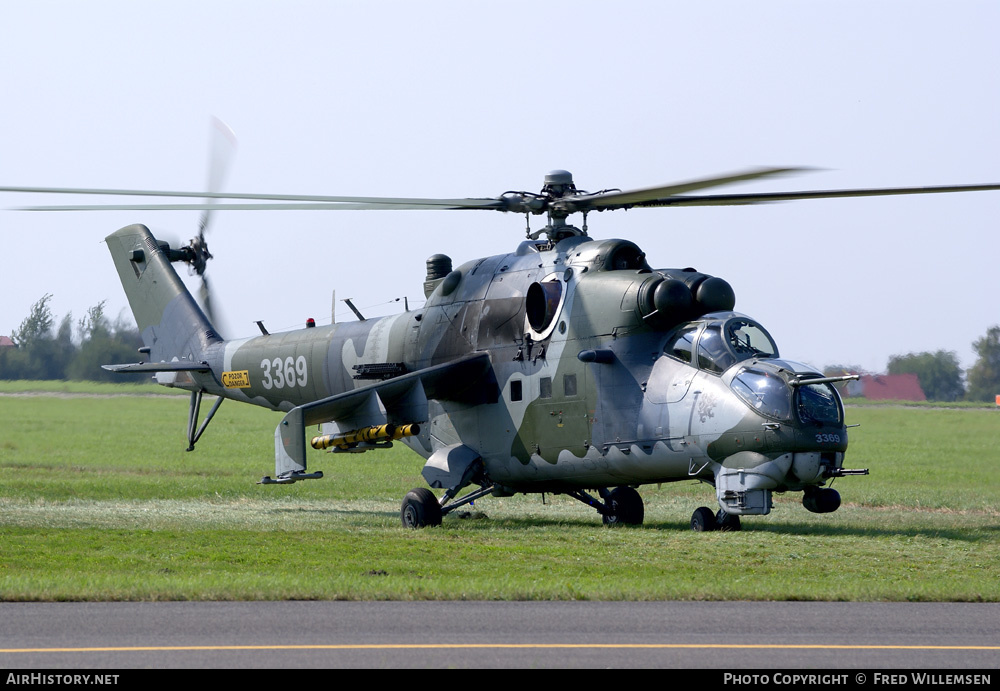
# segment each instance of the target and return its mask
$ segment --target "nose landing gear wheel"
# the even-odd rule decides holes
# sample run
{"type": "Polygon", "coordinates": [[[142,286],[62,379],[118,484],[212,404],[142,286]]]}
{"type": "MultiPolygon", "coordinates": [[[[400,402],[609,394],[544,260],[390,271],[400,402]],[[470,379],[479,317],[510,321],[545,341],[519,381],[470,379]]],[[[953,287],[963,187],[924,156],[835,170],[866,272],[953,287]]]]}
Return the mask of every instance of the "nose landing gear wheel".
{"type": "Polygon", "coordinates": [[[710,509],[706,507],[700,507],[692,513],[691,524],[691,529],[697,532],[708,532],[718,529],[715,513],[710,509]]]}
{"type": "Polygon", "coordinates": [[[712,510],[706,507],[700,507],[692,514],[691,523],[692,530],[697,532],[722,531],[737,531],[741,530],[741,525],[740,516],[736,514],[730,514],[720,509],[717,513],[713,513],[712,510]]]}
{"type": "Polygon", "coordinates": [[[741,523],[740,516],[736,514],[730,514],[720,509],[715,518],[716,519],[717,529],[721,531],[731,531],[733,532],[741,530],[741,523]]]}

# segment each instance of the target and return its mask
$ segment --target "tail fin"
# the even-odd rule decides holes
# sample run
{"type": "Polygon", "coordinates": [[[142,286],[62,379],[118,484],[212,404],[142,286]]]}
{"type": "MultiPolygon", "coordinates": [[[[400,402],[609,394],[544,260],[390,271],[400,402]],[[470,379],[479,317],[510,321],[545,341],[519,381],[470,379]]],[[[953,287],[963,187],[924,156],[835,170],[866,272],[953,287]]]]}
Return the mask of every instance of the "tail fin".
{"type": "Polygon", "coordinates": [[[174,360],[199,360],[207,347],[222,340],[177,274],[164,252],[145,225],[135,224],[121,229],[108,236],[106,240],[145,346],[149,349],[148,362],[168,362],[174,360]]]}

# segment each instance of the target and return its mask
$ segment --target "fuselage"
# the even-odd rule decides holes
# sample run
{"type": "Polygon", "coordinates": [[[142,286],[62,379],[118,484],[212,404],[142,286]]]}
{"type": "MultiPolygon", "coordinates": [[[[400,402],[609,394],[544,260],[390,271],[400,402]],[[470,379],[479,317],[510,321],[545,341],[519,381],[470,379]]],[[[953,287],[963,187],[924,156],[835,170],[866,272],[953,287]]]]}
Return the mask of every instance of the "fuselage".
{"type": "Polygon", "coordinates": [[[743,493],[761,486],[781,491],[821,482],[825,468],[839,468],[848,442],[839,397],[829,384],[797,386],[802,377],[820,377],[809,368],[777,359],[777,347],[758,323],[731,311],[733,297],[727,283],[692,270],[651,270],[639,248],[629,241],[572,237],[555,244],[525,241],[516,252],[473,261],[427,281],[428,300],[422,309],[385,317],[210,344],[203,354],[212,372],[157,375],[192,388],[283,411],[478,352],[488,352],[497,391],[491,402],[474,404],[430,400],[420,435],[403,441],[424,457],[459,443],[481,454],[490,481],[511,491],[552,491],[700,479],[743,493]],[[811,413],[799,404],[804,392],[817,401],[811,413]]]}

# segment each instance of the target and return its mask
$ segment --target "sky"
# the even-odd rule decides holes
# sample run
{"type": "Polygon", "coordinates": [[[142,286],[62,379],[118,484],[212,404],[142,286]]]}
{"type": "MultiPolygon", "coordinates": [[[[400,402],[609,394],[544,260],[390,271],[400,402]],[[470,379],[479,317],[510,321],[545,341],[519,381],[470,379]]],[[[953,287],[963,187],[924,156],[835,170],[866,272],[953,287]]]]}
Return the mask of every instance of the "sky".
{"type": "MultiPolygon", "coordinates": [[[[716,188],[706,193],[1000,183],[1000,4],[993,0],[820,2],[488,1],[78,2],[0,3],[0,186],[24,186],[204,190],[208,182],[211,118],[225,120],[239,141],[223,191],[300,194],[425,197],[495,197],[508,190],[538,191],[551,169],[569,169],[582,190],[646,187],[763,166],[808,167],[802,175],[716,188]]],[[[879,373],[893,354],[953,350],[966,369],[976,361],[971,343],[1000,321],[998,301],[1000,191],[963,194],[799,201],[755,206],[643,209],[589,215],[592,237],[632,239],[656,268],[691,267],[726,279],[736,291],[737,309],[760,320],[776,339],[783,356],[818,366],[844,364],[879,373]]],[[[216,213],[207,239],[215,257],[209,269],[224,337],[253,336],[258,319],[272,332],[330,320],[332,291],[372,317],[421,305],[426,257],[446,252],[456,263],[513,251],[524,237],[525,217],[488,211],[234,211],[216,213]]],[[[10,335],[45,293],[56,316],[77,319],[101,300],[114,320],[128,307],[103,237],[136,221],[176,244],[197,234],[198,211],[29,212],[10,210],[23,204],[76,203],[78,199],[0,193],[0,334],[10,335]]],[[[337,321],[355,318],[340,302],[337,321]]]]}

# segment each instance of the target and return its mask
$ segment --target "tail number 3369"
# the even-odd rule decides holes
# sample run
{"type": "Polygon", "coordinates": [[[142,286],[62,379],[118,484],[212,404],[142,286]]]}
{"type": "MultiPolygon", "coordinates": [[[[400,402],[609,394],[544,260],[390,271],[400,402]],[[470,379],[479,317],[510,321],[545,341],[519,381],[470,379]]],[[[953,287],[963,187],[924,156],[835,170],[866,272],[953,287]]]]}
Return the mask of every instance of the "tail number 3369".
{"type": "Polygon", "coordinates": [[[262,384],[265,389],[269,390],[273,388],[280,389],[285,387],[304,386],[307,381],[307,362],[305,357],[300,355],[297,359],[289,356],[283,359],[279,357],[272,360],[265,359],[261,361],[261,367],[263,371],[262,384]]]}

